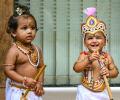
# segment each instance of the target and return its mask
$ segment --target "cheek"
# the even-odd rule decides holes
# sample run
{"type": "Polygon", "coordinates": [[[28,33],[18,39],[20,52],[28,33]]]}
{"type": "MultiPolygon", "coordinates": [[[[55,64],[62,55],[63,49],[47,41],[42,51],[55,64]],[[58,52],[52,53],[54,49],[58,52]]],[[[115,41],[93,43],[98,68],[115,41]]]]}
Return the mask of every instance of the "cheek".
{"type": "Polygon", "coordinates": [[[34,31],[32,32],[33,36],[36,36],[36,31],[34,31]]]}
{"type": "Polygon", "coordinates": [[[102,40],[100,41],[101,45],[105,46],[106,45],[106,41],[104,40],[102,40]]]}
{"type": "Polygon", "coordinates": [[[91,42],[86,40],[84,43],[85,46],[88,47],[90,43],[91,42]]]}
{"type": "Polygon", "coordinates": [[[90,40],[86,40],[85,44],[89,45],[91,42],[90,40]]]}

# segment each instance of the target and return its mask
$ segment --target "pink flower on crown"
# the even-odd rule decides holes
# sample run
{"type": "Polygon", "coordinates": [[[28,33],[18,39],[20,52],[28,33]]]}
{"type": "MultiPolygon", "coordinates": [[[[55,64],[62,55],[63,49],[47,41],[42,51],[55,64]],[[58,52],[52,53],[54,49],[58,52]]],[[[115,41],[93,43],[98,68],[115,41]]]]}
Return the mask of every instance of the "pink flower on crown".
{"type": "Polygon", "coordinates": [[[94,16],[96,12],[96,8],[92,7],[90,7],[82,11],[88,16],[94,15],[92,16],[94,16]]]}

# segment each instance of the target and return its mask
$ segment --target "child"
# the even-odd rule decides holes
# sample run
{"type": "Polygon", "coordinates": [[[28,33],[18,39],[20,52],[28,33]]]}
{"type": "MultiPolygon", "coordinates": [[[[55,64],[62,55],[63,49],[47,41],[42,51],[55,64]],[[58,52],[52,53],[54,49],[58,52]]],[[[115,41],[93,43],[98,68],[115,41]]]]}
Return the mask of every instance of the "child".
{"type": "Polygon", "coordinates": [[[116,67],[112,58],[109,53],[105,52],[102,50],[103,48],[106,44],[106,34],[105,32],[106,28],[105,23],[99,20],[93,16],[96,10],[97,9],[90,7],[92,8],[87,8],[87,10],[85,10],[85,13],[89,16],[86,21],[86,23],[83,23],[81,29],[84,36],[84,43],[86,47],[87,49],[88,47],[88,51],[84,51],[80,53],[80,55],[75,63],[73,68],[75,72],[79,73],[80,72],[84,73],[82,74],[81,85],[78,86],[76,100],[110,100],[108,95],[103,77],[104,74],[107,78],[112,78],[117,77],[119,72],[118,73],[117,67],[116,67]],[[105,66],[101,66],[101,61],[104,65],[105,66]]]}
{"type": "Polygon", "coordinates": [[[43,57],[41,49],[32,44],[32,42],[34,39],[36,35],[37,28],[37,24],[35,18],[29,12],[28,8],[24,6],[20,5],[19,4],[15,12],[10,18],[8,22],[8,25],[7,32],[10,33],[13,38],[14,41],[7,53],[4,66],[5,66],[5,70],[4,71],[7,77],[6,86],[6,100],[20,100],[21,96],[25,93],[26,89],[28,89],[30,90],[27,95],[26,98],[28,100],[42,100],[41,96],[44,94],[43,85],[43,81],[44,74],[41,75],[38,80],[35,80],[34,78],[38,70],[45,66],[44,65],[43,57]]]}

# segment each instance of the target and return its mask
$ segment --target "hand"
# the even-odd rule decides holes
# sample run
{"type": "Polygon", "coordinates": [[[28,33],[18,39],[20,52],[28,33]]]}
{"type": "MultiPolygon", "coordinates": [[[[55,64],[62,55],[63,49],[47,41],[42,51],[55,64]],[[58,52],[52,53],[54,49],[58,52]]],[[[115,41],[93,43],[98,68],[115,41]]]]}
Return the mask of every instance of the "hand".
{"type": "Polygon", "coordinates": [[[36,95],[41,96],[44,94],[44,90],[42,84],[41,84],[38,82],[35,87],[34,90],[36,95]]]}
{"type": "Polygon", "coordinates": [[[32,78],[26,77],[23,82],[24,85],[28,88],[34,88],[36,83],[37,83],[36,80],[35,80],[32,78]]]}
{"type": "Polygon", "coordinates": [[[103,77],[104,74],[106,77],[109,77],[109,71],[106,67],[102,67],[100,71],[100,73],[103,77]]]}
{"type": "Polygon", "coordinates": [[[98,51],[93,52],[92,54],[88,55],[88,60],[92,62],[99,59],[99,55],[100,56],[98,51]]]}

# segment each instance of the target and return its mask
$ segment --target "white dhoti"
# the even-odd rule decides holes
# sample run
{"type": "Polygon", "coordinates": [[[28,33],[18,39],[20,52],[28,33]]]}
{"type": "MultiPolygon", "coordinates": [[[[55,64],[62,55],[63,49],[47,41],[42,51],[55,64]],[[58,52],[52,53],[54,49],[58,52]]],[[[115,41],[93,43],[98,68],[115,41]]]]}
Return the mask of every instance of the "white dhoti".
{"type": "Polygon", "coordinates": [[[104,91],[100,92],[95,92],[91,91],[83,86],[81,85],[80,84],[77,88],[77,93],[76,100],[109,100],[109,98],[106,88],[104,91]]]}
{"type": "MultiPolygon", "coordinates": [[[[25,92],[25,90],[24,89],[16,88],[18,87],[10,86],[9,82],[10,84],[10,80],[8,79],[7,78],[6,85],[6,100],[20,100],[20,97],[23,95],[21,94],[25,92]]],[[[37,96],[33,91],[30,91],[27,95],[27,97],[26,95],[27,100],[42,100],[42,97],[41,96],[37,96]]]]}

